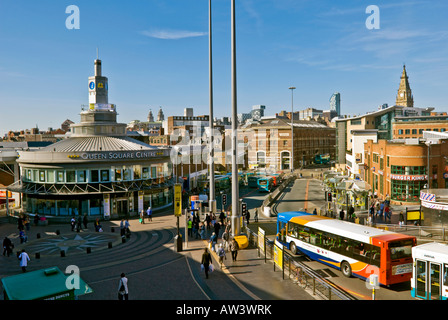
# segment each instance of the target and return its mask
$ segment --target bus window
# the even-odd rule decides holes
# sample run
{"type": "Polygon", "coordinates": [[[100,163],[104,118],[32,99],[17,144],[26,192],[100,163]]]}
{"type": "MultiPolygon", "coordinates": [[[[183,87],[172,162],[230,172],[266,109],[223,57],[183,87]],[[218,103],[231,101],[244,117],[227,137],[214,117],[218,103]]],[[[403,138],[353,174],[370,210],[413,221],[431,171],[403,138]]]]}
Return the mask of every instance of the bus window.
{"type": "Polygon", "coordinates": [[[390,256],[391,260],[407,258],[411,258],[412,256],[412,247],[413,243],[412,240],[407,240],[405,241],[401,241],[391,242],[389,245],[390,252],[390,256]]]}
{"type": "Polygon", "coordinates": [[[444,264],[443,280],[443,282],[444,286],[448,286],[448,265],[446,264],[444,264]]]}
{"type": "Polygon", "coordinates": [[[371,265],[376,265],[374,266],[380,267],[381,260],[380,259],[380,248],[373,246],[372,254],[371,259],[371,265]]]}

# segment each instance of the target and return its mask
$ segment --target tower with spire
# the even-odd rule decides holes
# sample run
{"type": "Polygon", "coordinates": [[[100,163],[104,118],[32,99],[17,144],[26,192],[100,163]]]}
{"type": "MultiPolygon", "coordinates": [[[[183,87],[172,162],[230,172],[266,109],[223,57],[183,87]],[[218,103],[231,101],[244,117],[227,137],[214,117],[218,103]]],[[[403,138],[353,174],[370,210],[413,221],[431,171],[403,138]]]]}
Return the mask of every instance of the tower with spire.
{"type": "Polygon", "coordinates": [[[147,119],[148,122],[154,122],[154,117],[151,109],[150,109],[147,119]]]}
{"type": "Polygon", "coordinates": [[[164,121],[164,114],[161,107],[160,107],[157,118],[157,121],[164,121]]]}
{"type": "Polygon", "coordinates": [[[397,95],[395,105],[399,106],[408,107],[413,107],[414,103],[411,89],[409,83],[405,65],[403,65],[403,70],[397,95]]]}
{"type": "Polygon", "coordinates": [[[108,78],[102,76],[101,60],[97,56],[97,58],[94,62],[95,69],[94,76],[89,77],[88,83],[89,87],[89,105],[96,104],[108,104],[108,78]]]}

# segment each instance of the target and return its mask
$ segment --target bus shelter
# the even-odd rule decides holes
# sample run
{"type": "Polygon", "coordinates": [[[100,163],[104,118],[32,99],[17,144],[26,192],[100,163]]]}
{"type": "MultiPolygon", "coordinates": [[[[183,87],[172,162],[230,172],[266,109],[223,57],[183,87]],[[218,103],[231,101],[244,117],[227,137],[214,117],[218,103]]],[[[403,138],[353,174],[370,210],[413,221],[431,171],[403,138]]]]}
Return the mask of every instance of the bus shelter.
{"type": "Polygon", "coordinates": [[[6,277],[1,280],[3,289],[4,300],[75,300],[80,296],[94,292],[83,280],[79,278],[79,288],[72,288],[72,286],[69,278],[57,267],[48,268],[24,273],[12,276],[6,277]]]}

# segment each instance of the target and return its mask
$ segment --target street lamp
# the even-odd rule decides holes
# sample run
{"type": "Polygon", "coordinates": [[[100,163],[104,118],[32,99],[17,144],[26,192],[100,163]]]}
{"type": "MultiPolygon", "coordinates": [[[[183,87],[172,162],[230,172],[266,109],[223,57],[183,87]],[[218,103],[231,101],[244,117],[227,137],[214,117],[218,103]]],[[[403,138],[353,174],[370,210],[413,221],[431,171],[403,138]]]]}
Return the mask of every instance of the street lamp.
{"type": "Polygon", "coordinates": [[[294,166],[294,149],[293,132],[294,134],[293,125],[293,90],[297,88],[295,87],[289,87],[289,88],[291,91],[291,163],[290,168],[291,166],[291,171],[293,174],[294,166]]]}
{"type": "Polygon", "coordinates": [[[209,201],[209,205],[210,211],[214,212],[215,192],[215,180],[214,173],[215,169],[214,162],[214,140],[213,133],[214,135],[213,112],[213,93],[212,60],[212,29],[211,0],[209,0],[209,100],[209,126],[210,132],[209,149],[210,163],[209,180],[210,184],[209,201]]]}
{"type": "Polygon", "coordinates": [[[431,139],[425,142],[425,143],[427,147],[427,190],[431,189],[430,188],[430,147],[432,143],[431,139]]]}
{"type": "Polygon", "coordinates": [[[232,116],[232,122],[231,126],[232,132],[232,201],[231,224],[231,228],[232,236],[239,235],[241,230],[241,227],[239,221],[239,196],[238,175],[237,152],[237,101],[236,68],[236,41],[235,18],[235,0],[232,0],[231,5],[231,94],[232,116]]]}

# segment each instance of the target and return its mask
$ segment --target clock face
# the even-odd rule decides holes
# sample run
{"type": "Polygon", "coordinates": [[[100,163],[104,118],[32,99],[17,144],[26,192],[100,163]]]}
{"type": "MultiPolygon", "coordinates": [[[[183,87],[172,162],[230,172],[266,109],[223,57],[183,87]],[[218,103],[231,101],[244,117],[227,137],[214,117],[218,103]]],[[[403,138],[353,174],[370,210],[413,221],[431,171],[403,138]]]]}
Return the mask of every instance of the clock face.
{"type": "Polygon", "coordinates": [[[402,91],[400,94],[400,97],[404,97],[404,93],[402,91]]]}
{"type": "Polygon", "coordinates": [[[95,89],[95,84],[93,81],[89,83],[89,87],[92,91],[93,90],[95,89]]]}

